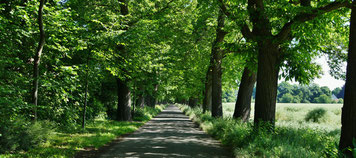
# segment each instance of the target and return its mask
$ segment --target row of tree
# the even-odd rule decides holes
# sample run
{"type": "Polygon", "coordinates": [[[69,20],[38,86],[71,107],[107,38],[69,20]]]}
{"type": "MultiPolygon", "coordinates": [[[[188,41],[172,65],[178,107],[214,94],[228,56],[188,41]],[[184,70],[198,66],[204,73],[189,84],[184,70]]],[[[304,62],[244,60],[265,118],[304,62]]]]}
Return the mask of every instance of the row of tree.
{"type": "MultiPolygon", "coordinates": [[[[339,48],[345,48],[344,46],[349,41],[349,52],[345,91],[345,100],[342,117],[342,132],[340,142],[341,149],[352,146],[352,140],[356,135],[355,126],[350,122],[354,121],[351,113],[355,113],[356,108],[351,87],[356,84],[351,77],[355,75],[350,65],[354,64],[354,58],[352,58],[354,42],[352,33],[354,20],[351,19],[349,40],[345,39],[345,22],[340,19],[346,19],[349,8],[354,8],[355,2],[345,1],[320,1],[316,2],[308,0],[277,2],[268,2],[261,0],[249,0],[247,2],[227,2],[220,0],[216,32],[216,37],[212,45],[211,60],[206,79],[206,85],[205,96],[203,104],[204,109],[209,106],[209,88],[212,92],[211,105],[212,116],[218,117],[222,116],[221,90],[222,60],[226,52],[225,48],[228,47],[228,52],[242,52],[246,49],[255,50],[257,58],[249,56],[245,62],[254,64],[253,61],[257,61],[257,75],[255,74],[256,70],[246,65],[241,78],[240,85],[235,108],[234,117],[247,121],[250,114],[251,97],[254,83],[257,81],[255,106],[254,123],[257,128],[267,123],[274,126],[276,109],[277,93],[277,84],[280,70],[283,70],[282,77],[289,79],[293,79],[301,83],[308,83],[312,78],[317,77],[320,72],[320,67],[311,61],[313,58],[322,52],[334,57],[336,52],[341,53],[339,48]],[[238,30],[243,39],[237,44],[233,48],[229,48],[228,42],[224,42],[225,36],[229,34],[229,27],[225,25],[227,17],[229,22],[236,24],[234,28],[238,30]],[[328,43],[337,43],[336,46],[328,43]]],[[[327,94],[323,94],[317,98],[313,98],[313,101],[321,101],[327,94]]],[[[344,152],[351,155],[351,152],[344,152]]]]}
{"type": "Polygon", "coordinates": [[[336,88],[332,91],[327,87],[325,86],[321,87],[317,84],[313,84],[308,86],[302,85],[292,85],[286,82],[281,82],[278,86],[277,97],[277,101],[283,103],[338,103],[336,102],[342,103],[344,90],[341,90],[341,88],[336,88]]]}
{"type": "MultiPolygon", "coordinates": [[[[339,67],[338,62],[346,59],[346,49],[349,41],[348,63],[345,90],[345,99],[342,117],[343,122],[340,148],[352,146],[352,138],[356,136],[353,114],[356,113],[355,101],[356,95],[352,90],[355,86],[355,39],[354,26],[355,11],[352,12],[350,25],[348,26],[351,8],[355,10],[355,3],[350,0],[331,1],[327,0],[316,1],[306,0],[277,2],[258,0],[239,1],[211,0],[151,0],[139,1],[117,0],[88,1],[72,0],[11,0],[0,0],[0,28],[1,54],[0,59],[1,75],[0,86],[1,106],[1,123],[14,121],[18,117],[31,118],[35,120],[50,120],[65,124],[77,124],[81,122],[85,127],[85,120],[93,118],[103,111],[110,117],[120,121],[128,121],[132,119],[131,112],[137,107],[145,105],[154,106],[157,101],[189,103],[192,107],[201,102],[205,111],[210,109],[213,117],[223,117],[222,102],[222,90],[239,87],[234,117],[248,120],[250,114],[251,98],[254,86],[257,81],[254,120],[256,127],[260,127],[260,122],[267,122],[274,126],[279,74],[289,80],[293,79],[301,83],[307,83],[320,74],[321,67],[312,60],[322,54],[328,54],[330,58],[329,63],[336,73],[339,67]]],[[[344,77],[343,74],[333,73],[337,77],[344,77]]]]}
{"type": "MultiPolygon", "coordinates": [[[[282,103],[343,103],[344,94],[345,88],[345,86],[341,87],[338,87],[331,91],[327,86],[322,86],[321,88],[318,84],[302,85],[291,84],[289,83],[284,81],[278,84],[277,93],[277,102],[282,103]]],[[[236,102],[237,91],[233,89],[228,89],[224,90],[222,95],[223,101],[224,102],[236,102]]],[[[255,86],[252,92],[252,99],[255,99],[256,93],[256,88],[255,86]]]]}

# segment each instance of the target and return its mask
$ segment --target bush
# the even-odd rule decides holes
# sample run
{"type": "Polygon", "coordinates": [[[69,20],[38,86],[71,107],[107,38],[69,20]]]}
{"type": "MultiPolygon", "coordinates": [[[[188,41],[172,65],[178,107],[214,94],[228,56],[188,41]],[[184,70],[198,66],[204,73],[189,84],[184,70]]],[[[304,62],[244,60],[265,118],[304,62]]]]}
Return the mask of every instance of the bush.
{"type": "Polygon", "coordinates": [[[150,107],[146,106],[143,108],[139,108],[135,109],[133,116],[133,120],[138,121],[147,121],[151,119],[151,118],[159,113],[163,110],[164,106],[157,105],[154,107],[150,107]]]}
{"type": "Polygon", "coordinates": [[[43,143],[45,143],[50,136],[53,132],[53,124],[47,121],[40,121],[33,123],[24,119],[18,118],[11,121],[1,122],[0,129],[0,153],[4,153],[23,150],[26,151],[43,143]]]}
{"type": "Polygon", "coordinates": [[[305,118],[305,120],[309,122],[309,121],[316,122],[320,122],[324,117],[325,119],[327,111],[323,108],[318,108],[314,109],[308,112],[305,118]]]}

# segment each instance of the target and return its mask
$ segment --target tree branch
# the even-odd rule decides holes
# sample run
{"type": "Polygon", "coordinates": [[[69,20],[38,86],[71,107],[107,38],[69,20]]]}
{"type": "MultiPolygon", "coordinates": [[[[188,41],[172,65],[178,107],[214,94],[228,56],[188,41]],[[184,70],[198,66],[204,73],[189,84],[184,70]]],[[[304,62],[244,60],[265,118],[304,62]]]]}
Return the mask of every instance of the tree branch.
{"type": "MultiPolygon", "coordinates": [[[[247,40],[251,40],[255,37],[246,23],[247,22],[244,22],[238,26],[242,27],[241,28],[241,32],[245,39],[247,40]]],[[[224,0],[219,0],[220,4],[220,8],[225,15],[232,20],[236,22],[237,20],[237,18],[227,10],[227,8],[224,2],[222,1],[224,0]]]]}
{"type": "Polygon", "coordinates": [[[292,30],[292,25],[297,23],[301,23],[312,20],[318,16],[332,11],[335,10],[339,9],[343,7],[349,7],[350,3],[347,1],[343,1],[345,2],[333,2],[325,6],[318,8],[313,9],[311,12],[307,13],[301,13],[297,15],[290,21],[283,26],[281,30],[275,37],[280,41],[286,40],[290,34],[292,30]]]}

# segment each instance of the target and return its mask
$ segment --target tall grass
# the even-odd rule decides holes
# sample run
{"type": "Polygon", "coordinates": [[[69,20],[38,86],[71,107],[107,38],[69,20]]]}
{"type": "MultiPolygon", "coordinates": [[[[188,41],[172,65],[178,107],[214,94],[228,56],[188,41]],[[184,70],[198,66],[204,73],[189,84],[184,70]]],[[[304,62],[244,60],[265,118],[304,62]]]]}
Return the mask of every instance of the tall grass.
{"type": "Polygon", "coordinates": [[[212,118],[209,112],[204,114],[200,108],[195,108],[193,109],[184,105],[179,105],[180,108],[196,122],[199,123],[201,128],[219,140],[224,144],[232,148],[235,156],[238,157],[306,157],[310,158],[329,157],[337,157],[337,149],[335,143],[338,142],[339,136],[339,131],[329,131],[321,129],[314,129],[302,126],[296,127],[284,126],[278,125],[273,132],[269,130],[260,129],[259,131],[253,130],[253,127],[251,123],[243,123],[238,120],[231,119],[231,117],[223,118],[212,118]]]}
{"type": "MultiPolygon", "coordinates": [[[[281,127],[302,128],[307,128],[321,130],[331,131],[340,130],[341,126],[341,110],[342,104],[313,104],[291,103],[277,103],[276,112],[276,125],[281,127]],[[313,121],[307,122],[305,119],[308,113],[313,110],[318,108],[322,108],[326,110],[325,116],[318,122],[311,122],[313,121]]],[[[232,117],[234,110],[235,103],[224,103],[223,106],[224,113],[224,117],[232,117]]],[[[253,121],[254,110],[254,106],[252,105],[251,117],[250,121],[253,121]]]]}

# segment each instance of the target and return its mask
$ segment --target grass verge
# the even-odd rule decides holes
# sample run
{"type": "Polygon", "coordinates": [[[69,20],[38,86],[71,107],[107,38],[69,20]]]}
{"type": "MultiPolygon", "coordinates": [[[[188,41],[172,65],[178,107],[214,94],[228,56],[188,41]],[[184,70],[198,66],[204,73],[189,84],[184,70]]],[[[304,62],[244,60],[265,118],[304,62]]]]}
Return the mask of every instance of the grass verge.
{"type": "Polygon", "coordinates": [[[201,109],[197,107],[195,108],[191,108],[185,105],[179,105],[182,111],[188,115],[195,122],[199,124],[201,128],[209,134],[218,139],[225,145],[232,147],[235,156],[238,157],[306,157],[310,158],[329,157],[338,157],[338,152],[336,143],[339,139],[340,133],[339,131],[328,131],[305,128],[297,128],[277,126],[273,132],[262,129],[258,131],[254,130],[251,123],[242,123],[241,121],[228,118],[214,118],[208,113],[203,114],[201,109]]]}
{"type": "Polygon", "coordinates": [[[165,106],[157,106],[154,108],[146,107],[142,109],[137,109],[137,114],[133,122],[119,122],[112,120],[101,119],[97,119],[92,122],[87,124],[86,130],[79,129],[70,131],[66,130],[58,130],[50,136],[47,142],[37,147],[25,152],[23,151],[19,151],[15,153],[11,153],[0,155],[0,156],[5,158],[10,157],[73,157],[77,152],[85,150],[89,148],[94,148],[96,149],[110,142],[116,138],[124,134],[131,133],[135,131],[146,122],[159,113],[163,110],[165,106]]]}

